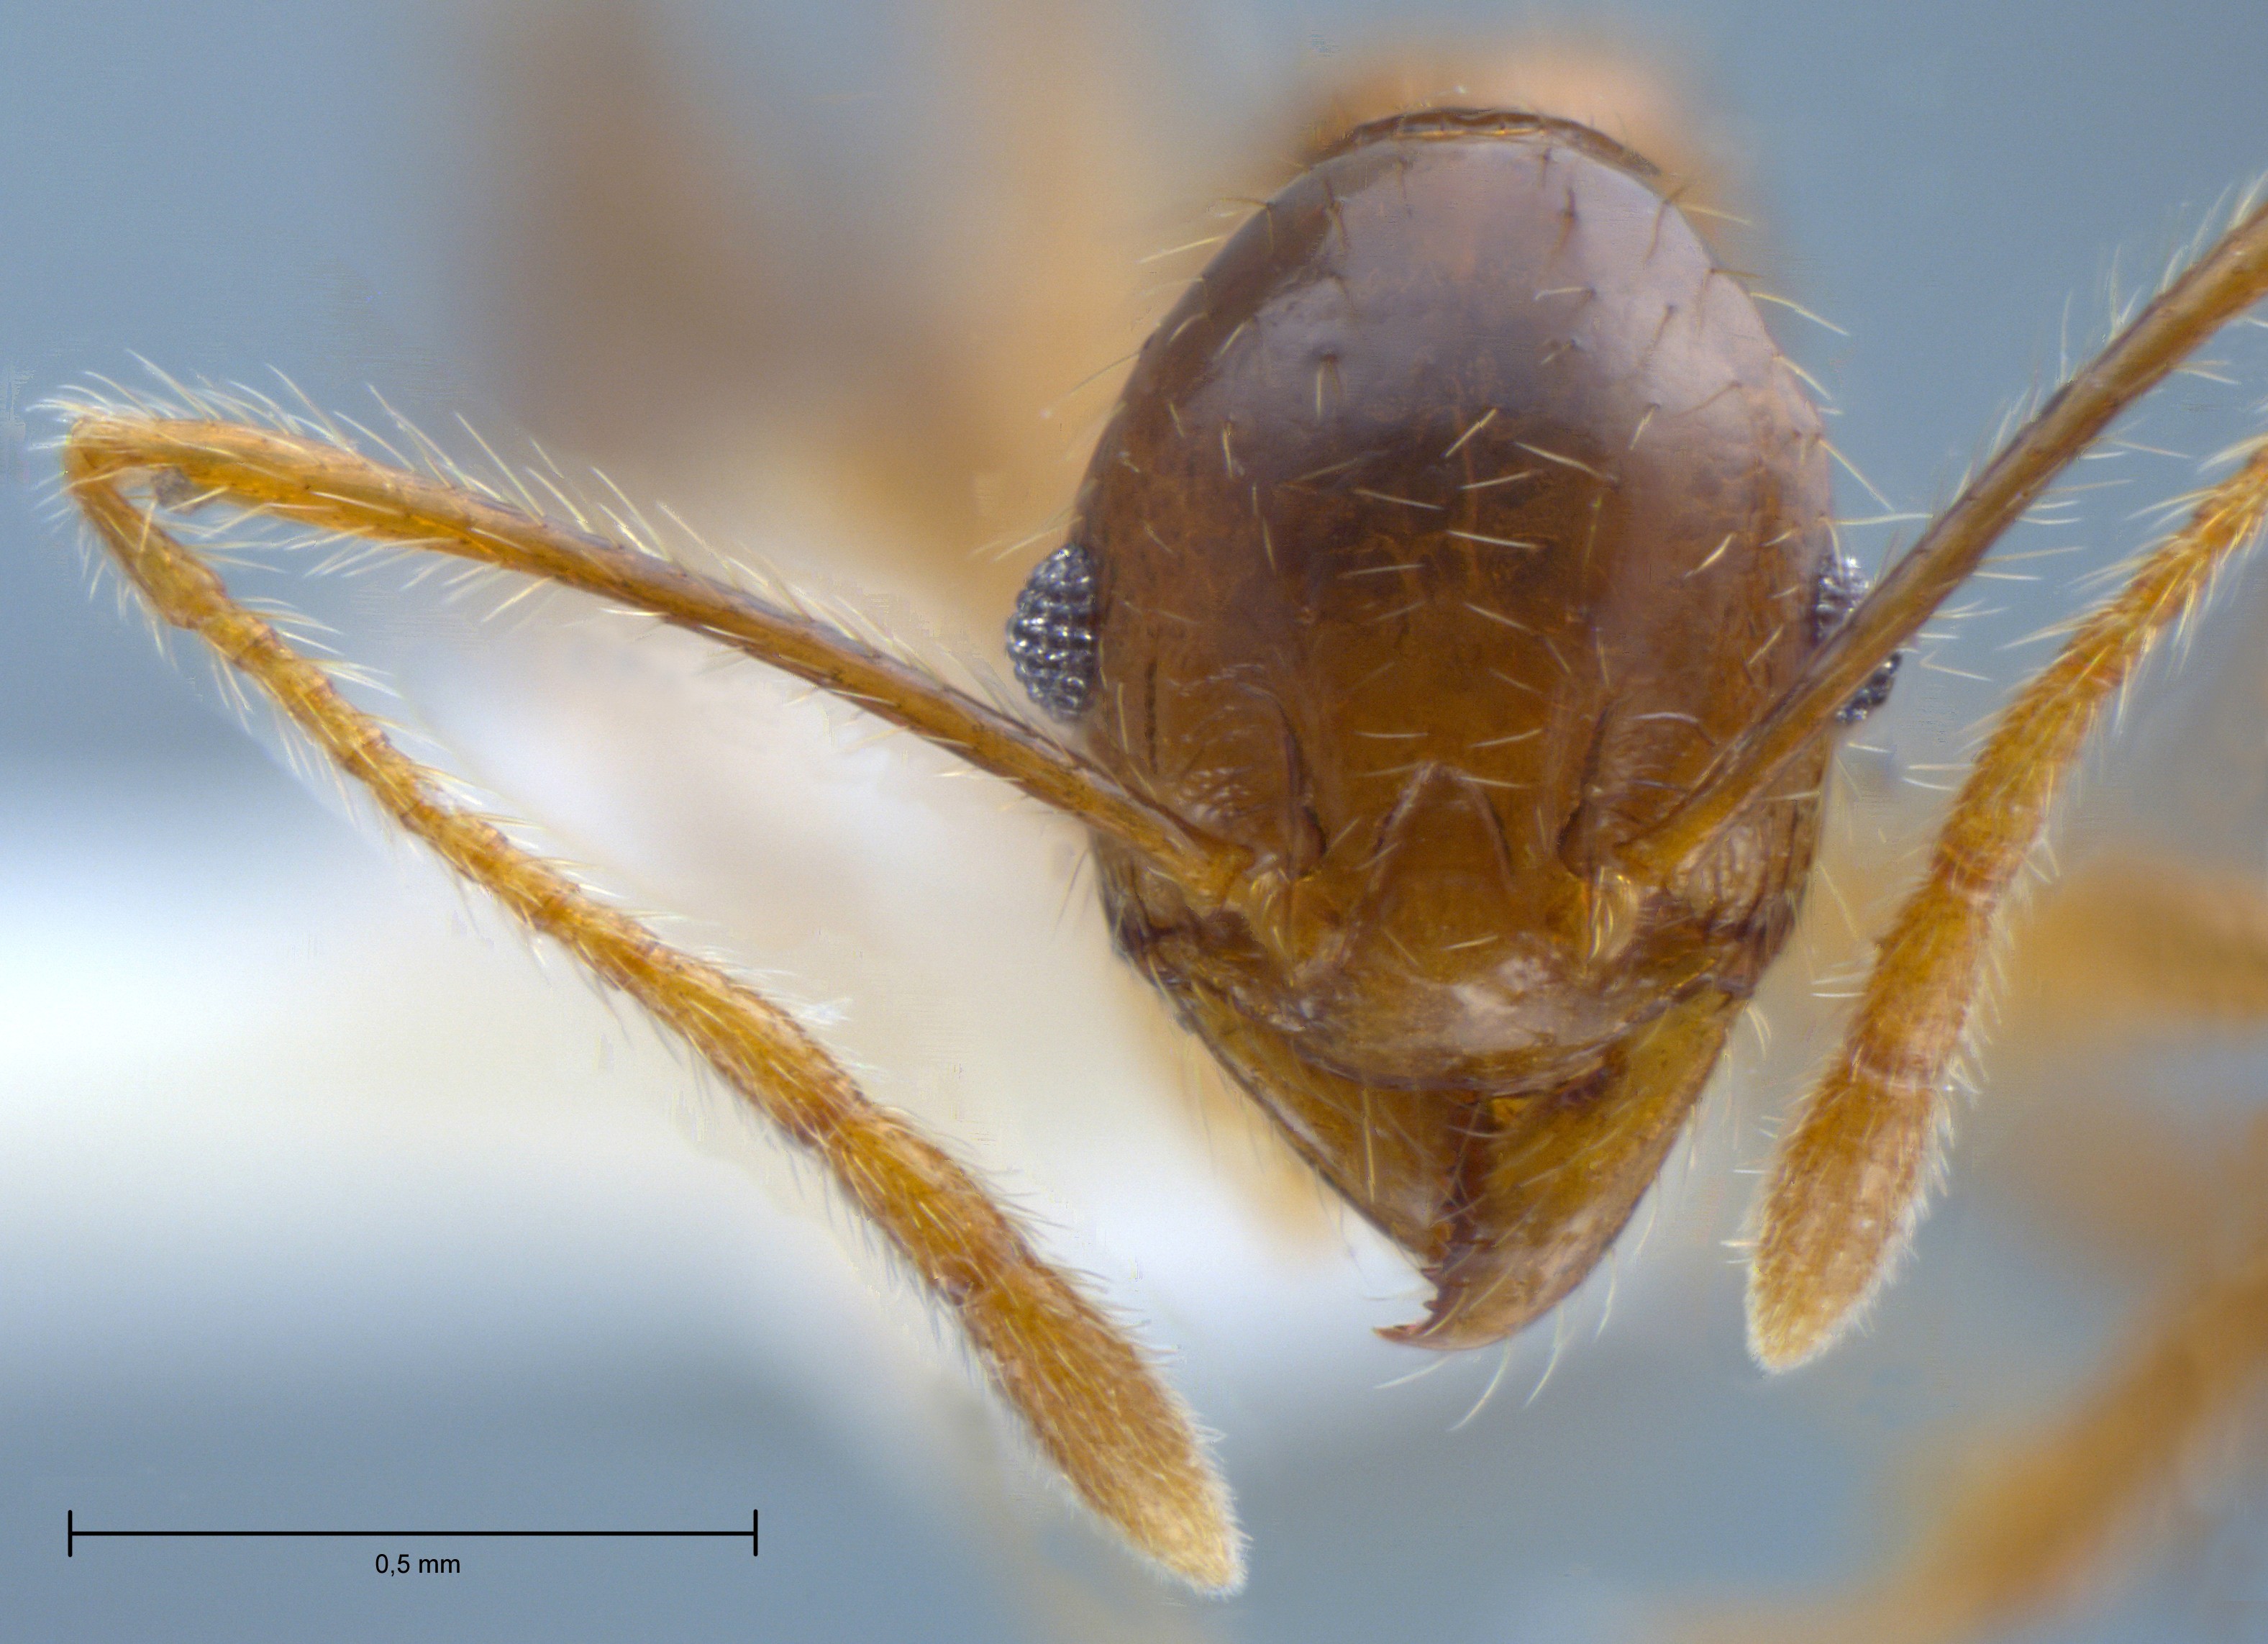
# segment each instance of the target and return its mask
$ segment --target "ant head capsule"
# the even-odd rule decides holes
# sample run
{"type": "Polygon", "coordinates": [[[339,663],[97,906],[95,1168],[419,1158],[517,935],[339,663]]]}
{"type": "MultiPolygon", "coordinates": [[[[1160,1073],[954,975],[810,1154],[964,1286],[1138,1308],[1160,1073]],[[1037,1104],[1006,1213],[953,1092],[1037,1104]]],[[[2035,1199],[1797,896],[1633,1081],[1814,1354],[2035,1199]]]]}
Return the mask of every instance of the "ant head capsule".
{"type": "MultiPolygon", "coordinates": [[[[1094,561],[1097,652],[1082,734],[1120,778],[1254,853],[1248,892],[1227,910],[1191,907],[1177,887],[1106,845],[1102,873],[1119,940],[1330,1175],[1319,1110],[1357,1093],[1435,1088],[1492,1098],[1558,1089],[1599,1068],[1610,1043],[1698,991],[1740,994],[1784,938],[1811,850],[1812,799],[1765,801],[1665,899],[1613,888],[1614,850],[1668,815],[1718,749],[1772,701],[1822,638],[1816,614],[1844,572],[1830,548],[1829,474],[1818,418],[1744,292],[1662,195],[1647,163],[1584,127],[1525,114],[1447,110],[1359,127],[1234,233],[1144,350],[1086,477],[1072,531],[1094,561]]],[[[1398,1234],[1437,1220],[1441,1184],[1411,1183],[1398,1211],[1373,1158],[1350,1195],[1398,1234]]]]}

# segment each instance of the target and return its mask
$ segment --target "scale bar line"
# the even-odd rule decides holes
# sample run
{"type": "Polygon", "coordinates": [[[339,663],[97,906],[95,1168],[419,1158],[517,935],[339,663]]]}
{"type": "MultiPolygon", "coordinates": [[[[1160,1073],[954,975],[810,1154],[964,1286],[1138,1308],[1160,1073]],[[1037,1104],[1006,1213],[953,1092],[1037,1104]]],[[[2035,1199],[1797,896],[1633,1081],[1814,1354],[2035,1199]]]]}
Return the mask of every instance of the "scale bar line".
{"type": "Polygon", "coordinates": [[[756,1555],[760,1526],[760,1510],[752,1511],[749,1530],[703,1529],[679,1530],[376,1530],[280,1529],[216,1530],[82,1529],[76,1526],[74,1509],[66,1509],[67,1557],[75,1557],[75,1541],[83,1538],[125,1539],[217,1538],[444,1539],[482,1538],[706,1538],[749,1539],[753,1556],[756,1555]]]}

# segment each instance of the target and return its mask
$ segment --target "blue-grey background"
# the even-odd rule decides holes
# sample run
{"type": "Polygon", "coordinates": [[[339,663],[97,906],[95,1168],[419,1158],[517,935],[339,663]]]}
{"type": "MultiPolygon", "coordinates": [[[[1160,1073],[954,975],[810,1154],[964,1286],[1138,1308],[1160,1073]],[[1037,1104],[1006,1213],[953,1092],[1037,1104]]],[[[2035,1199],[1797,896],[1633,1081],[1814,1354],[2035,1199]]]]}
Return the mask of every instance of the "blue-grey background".
{"type": "MultiPolygon", "coordinates": [[[[1523,1342],[1479,1417],[1451,1432],[1498,1368],[1487,1357],[1381,1392],[1412,1365],[1366,1335],[1414,1307],[1410,1278],[1361,1235],[1236,1187],[1170,1089],[1193,1079],[1107,963],[1065,835],[905,749],[651,645],[629,662],[578,632],[516,676],[599,692],[633,726],[690,702],[670,781],[733,761],[780,715],[785,761],[698,812],[611,742],[473,690],[482,660],[429,668],[445,695],[422,710],[494,785],[641,903],[675,907],[840,1030],[879,1093],[952,1132],[1152,1333],[1220,1445],[1254,1546],[1249,1591],[1212,1605],[1154,1583],[1069,1510],[858,1234],[634,1027],[272,759],[87,578],[48,506],[37,399],[92,372],[291,378],[328,403],[377,385],[423,416],[546,428],[496,340],[500,86],[545,11],[304,4],[7,6],[0,30],[0,1600],[19,1637],[331,1637],[1620,1638],[1687,1607],[1822,1588],[1874,1569],[1929,1500],[1928,1458],[2073,1397],[2146,1306],[2150,1275],[2065,1242],[1995,1171],[2052,1109],[1987,1105],[1910,1275],[1868,1335],[1815,1371],[1767,1383],[1746,1362],[1729,1235],[1808,1032],[1800,984],[1775,1006],[1778,1043],[1728,1079],[1602,1333],[1599,1286],[1572,1305],[1565,1353],[1537,1398],[1550,1341],[1523,1342]],[[765,1510],[762,1560],[722,1544],[459,1544],[459,1575],[379,1578],[365,1544],[98,1544],[63,1561],[63,1511],[112,1526],[723,1527],[765,1510]]],[[[1762,2],[1533,14],[1491,6],[1413,8],[1409,31],[1477,46],[1541,22],[1593,26],[1687,69],[1750,170],[1779,288],[1851,332],[1774,321],[1838,398],[1837,444],[1901,510],[1940,500],[2009,404],[2103,329],[2113,278],[2146,282],[2219,197],[2268,167],[2268,11],[2254,4],[1830,7],[1762,2]]],[[[951,103],[924,95],[939,13],[885,5],[662,7],[658,38],[706,119],[850,220],[929,197],[951,103]]],[[[1142,140],[1180,159],[1243,142],[1326,61],[1395,40],[1406,25],[1375,5],[1160,7],[1129,100],[1142,140]]],[[[2208,641],[2189,685],[2143,704],[2096,783],[2099,826],[2257,867],[2257,726],[2224,766],[2167,756],[2247,647],[2208,641]],[[2180,803],[2191,787],[2235,800],[2200,820],[2180,803]]],[[[2256,1471],[2198,1534],[2096,1611],[2027,1636],[2149,1640],[2251,1637],[2268,1628],[2267,1509],[2256,1471]]],[[[2060,570],[1964,625],[1944,672],[1910,675],[1859,785],[1944,761],[2016,664],[1998,649],[2079,598],[2060,570]]],[[[2147,442],[2199,455],[2240,434],[2265,381],[2232,345],[2242,387],[2177,386],[2147,442]]],[[[2242,1040],[2133,1088],[2209,1132],[2258,1064],[2242,1040]]],[[[2130,508],[2189,483],[2171,461],[2066,533],[2092,570],[2133,543],[2130,508]]],[[[1877,874],[1927,812],[1879,800],[1877,874]]],[[[2239,591],[2216,621],[2240,636],[2264,619],[2239,591]]]]}

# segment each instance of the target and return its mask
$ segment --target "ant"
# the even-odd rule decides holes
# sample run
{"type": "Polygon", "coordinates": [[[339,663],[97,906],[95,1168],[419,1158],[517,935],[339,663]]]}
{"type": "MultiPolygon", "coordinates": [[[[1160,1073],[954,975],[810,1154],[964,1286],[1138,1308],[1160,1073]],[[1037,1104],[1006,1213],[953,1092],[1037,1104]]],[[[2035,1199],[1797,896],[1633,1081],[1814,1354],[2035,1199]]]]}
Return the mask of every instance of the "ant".
{"type": "MultiPolygon", "coordinates": [[[[468,483],[426,449],[369,451],[320,416],[255,418],[188,389],[174,406],[89,397],[67,404],[63,479],[98,538],[161,621],[198,633],[407,832],[672,1030],[828,1176],[960,1324],[988,1374],[1079,1494],[1138,1547],[1204,1590],[1235,1588],[1242,1555],[1223,1489],[1185,1412],[1143,1354],[965,1168],[905,1118],[873,1105],[792,1017],[722,968],[677,949],[453,800],[269,621],[238,603],[166,521],[213,505],[556,582],[710,638],[915,733],[1087,826],[1116,943],[1326,1183],[1411,1256],[1435,1287],[1432,1308],[1393,1338],[1445,1351],[1504,1338],[1557,1303],[1612,1244],[1682,1129],[1749,992],[1793,928],[1836,737],[1885,699],[1902,647],[2107,423],[2268,290],[2268,209],[2253,209],[2043,406],[1871,592],[1834,544],[1817,414],[1737,281],[1718,266],[1647,161],[1580,125],[1511,111],[1440,108],[1359,126],[1250,217],[1146,344],[1092,461],[1063,543],[1033,574],[1009,627],[1016,672],[1061,735],[956,689],[882,645],[546,508],[532,491],[468,483]]],[[[2006,711],[1953,807],[1926,873],[1884,942],[1839,1054],[1778,1146],[1751,1268],[1750,1345],[1768,1367],[1801,1363],[1845,1331],[1893,1272],[1940,1168],[1953,1072],[2013,889],[2080,742],[2156,637],[2187,614],[2268,509],[2268,452],[2250,450],[2006,711]]]]}

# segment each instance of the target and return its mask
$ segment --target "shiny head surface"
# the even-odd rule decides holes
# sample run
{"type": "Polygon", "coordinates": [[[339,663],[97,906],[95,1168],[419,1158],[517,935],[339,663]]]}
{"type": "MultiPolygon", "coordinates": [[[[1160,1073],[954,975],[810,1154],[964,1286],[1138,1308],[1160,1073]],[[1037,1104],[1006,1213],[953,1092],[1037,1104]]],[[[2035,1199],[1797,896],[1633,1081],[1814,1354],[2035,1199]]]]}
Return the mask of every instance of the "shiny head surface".
{"type": "Polygon", "coordinates": [[[1672,887],[1624,883],[1616,849],[1667,815],[1719,750],[1780,695],[1849,598],[1830,540],[1828,461],[1816,414],[1737,280],[1719,266],[1647,163],[1582,126],[1518,113],[1438,111],[1359,127],[1242,225],[1146,345],[1089,468],[1071,534],[1095,567],[1096,684],[1077,723],[1085,748],[1129,787],[1251,852],[1249,874],[1219,908],[1104,841],[1103,886],[1119,943],[1340,1193],[1425,1263],[1442,1292],[1420,1340],[1461,1346],[1515,1331],[1578,1282],[1628,1217],[1712,1065],[1733,1012],[1788,933],[1813,844],[1818,758],[1789,795],[1758,803],[1672,887]],[[1565,1204],[1575,1155],[1587,1185],[1565,1204]]]}

